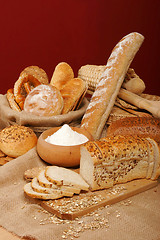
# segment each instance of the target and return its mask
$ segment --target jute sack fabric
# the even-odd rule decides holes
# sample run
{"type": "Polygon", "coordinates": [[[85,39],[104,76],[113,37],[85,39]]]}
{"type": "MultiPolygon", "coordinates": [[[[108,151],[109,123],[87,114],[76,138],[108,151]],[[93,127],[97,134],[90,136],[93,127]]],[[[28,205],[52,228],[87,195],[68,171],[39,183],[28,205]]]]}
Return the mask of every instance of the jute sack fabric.
{"type": "Polygon", "coordinates": [[[127,205],[124,201],[98,210],[92,215],[88,216],[84,216],[77,220],[71,222],[63,222],[59,224],[47,220],[55,218],[49,214],[42,211],[42,207],[39,205],[40,200],[31,199],[24,194],[23,187],[26,182],[23,176],[26,170],[34,167],[47,166],[38,156],[35,147],[27,153],[20,157],[19,157],[0,167],[0,225],[9,231],[24,239],[47,240],[62,240],[64,235],[64,231],[72,232],[74,229],[78,229],[82,226],[87,226],[84,230],[79,232],[78,237],[72,239],[89,240],[104,240],[108,239],[113,240],[152,240],[160,240],[160,230],[159,226],[160,220],[160,184],[156,187],[133,197],[126,201],[127,205]],[[102,221],[106,221],[106,225],[99,228],[93,229],[98,223],[100,226],[102,221]]]}
{"type": "Polygon", "coordinates": [[[3,128],[11,125],[15,125],[15,124],[28,126],[33,129],[36,133],[41,133],[45,130],[51,127],[55,127],[60,126],[66,123],[68,124],[72,122],[73,123],[81,119],[88,105],[88,99],[84,98],[79,109],[75,111],[72,111],[67,114],[50,117],[43,117],[35,116],[24,111],[20,112],[15,111],[10,108],[8,101],[5,95],[0,94],[0,129],[4,129],[3,128]]]}

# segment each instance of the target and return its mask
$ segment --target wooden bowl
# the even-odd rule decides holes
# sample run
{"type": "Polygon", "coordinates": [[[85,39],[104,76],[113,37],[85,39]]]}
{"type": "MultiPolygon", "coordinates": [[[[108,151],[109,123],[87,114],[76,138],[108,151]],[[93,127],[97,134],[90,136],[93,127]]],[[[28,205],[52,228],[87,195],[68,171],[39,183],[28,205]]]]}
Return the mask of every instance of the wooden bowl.
{"type": "MultiPolygon", "coordinates": [[[[71,146],[66,146],[56,145],[46,142],[45,139],[49,136],[50,136],[61,128],[62,127],[53,127],[55,128],[51,128],[45,131],[39,136],[37,144],[37,151],[40,157],[46,162],[50,164],[59,166],[64,167],[75,167],[79,165],[80,163],[80,146],[84,144],[82,144],[71,146]]],[[[93,140],[93,138],[91,134],[85,130],[77,127],[71,127],[71,129],[77,132],[86,136],[89,140],[93,140]]]]}

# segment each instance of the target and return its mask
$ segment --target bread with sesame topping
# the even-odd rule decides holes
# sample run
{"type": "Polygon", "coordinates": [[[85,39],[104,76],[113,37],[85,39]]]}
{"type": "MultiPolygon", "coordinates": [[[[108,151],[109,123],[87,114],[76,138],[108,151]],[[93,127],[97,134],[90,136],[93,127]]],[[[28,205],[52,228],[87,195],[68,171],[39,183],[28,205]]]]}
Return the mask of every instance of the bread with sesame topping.
{"type": "Polygon", "coordinates": [[[33,130],[28,127],[24,126],[14,125],[15,126],[10,126],[3,129],[0,133],[0,150],[10,157],[18,157],[24,154],[37,145],[37,137],[33,130]]]}

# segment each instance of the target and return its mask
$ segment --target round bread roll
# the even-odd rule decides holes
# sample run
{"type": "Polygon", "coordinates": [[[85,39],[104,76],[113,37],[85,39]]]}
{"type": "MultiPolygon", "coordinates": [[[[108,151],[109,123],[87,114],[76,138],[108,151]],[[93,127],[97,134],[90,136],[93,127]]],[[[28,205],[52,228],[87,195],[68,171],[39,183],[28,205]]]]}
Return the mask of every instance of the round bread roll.
{"type": "Polygon", "coordinates": [[[20,76],[25,75],[25,76],[27,75],[31,75],[37,79],[40,83],[44,84],[48,84],[49,82],[48,77],[46,73],[43,69],[38,67],[39,66],[29,66],[25,68],[20,74],[20,76]]]}
{"type": "Polygon", "coordinates": [[[24,111],[31,113],[38,116],[52,116],[61,114],[63,107],[63,99],[61,94],[59,90],[55,87],[50,85],[46,85],[42,84],[34,88],[27,96],[24,103],[24,111]]]}
{"type": "Polygon", "coordinates": [[[18,157],[24,154],[35,146],[36,146],[37,142],[37,137],[33,130],[27,127],[23,126],[13,125],[15,126],[10,126],[3,129],[0,133],[0,148],[2,152],[11,157],[18,157]]]}

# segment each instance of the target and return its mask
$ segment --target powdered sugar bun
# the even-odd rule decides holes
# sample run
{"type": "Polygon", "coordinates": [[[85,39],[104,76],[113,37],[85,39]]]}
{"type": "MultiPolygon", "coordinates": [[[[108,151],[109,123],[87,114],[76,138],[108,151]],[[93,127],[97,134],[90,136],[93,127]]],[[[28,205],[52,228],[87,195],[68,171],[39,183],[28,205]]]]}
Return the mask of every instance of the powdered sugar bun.
{"type": "Polygon", "coordinates": [[[52,116],[61,114],[63,107],[63,99],[59,90],[55,87],[54,86],[41,84],[32,90],[27,96],[24,103],[24,111],[31,113],[38,116],[52,116]]]}

